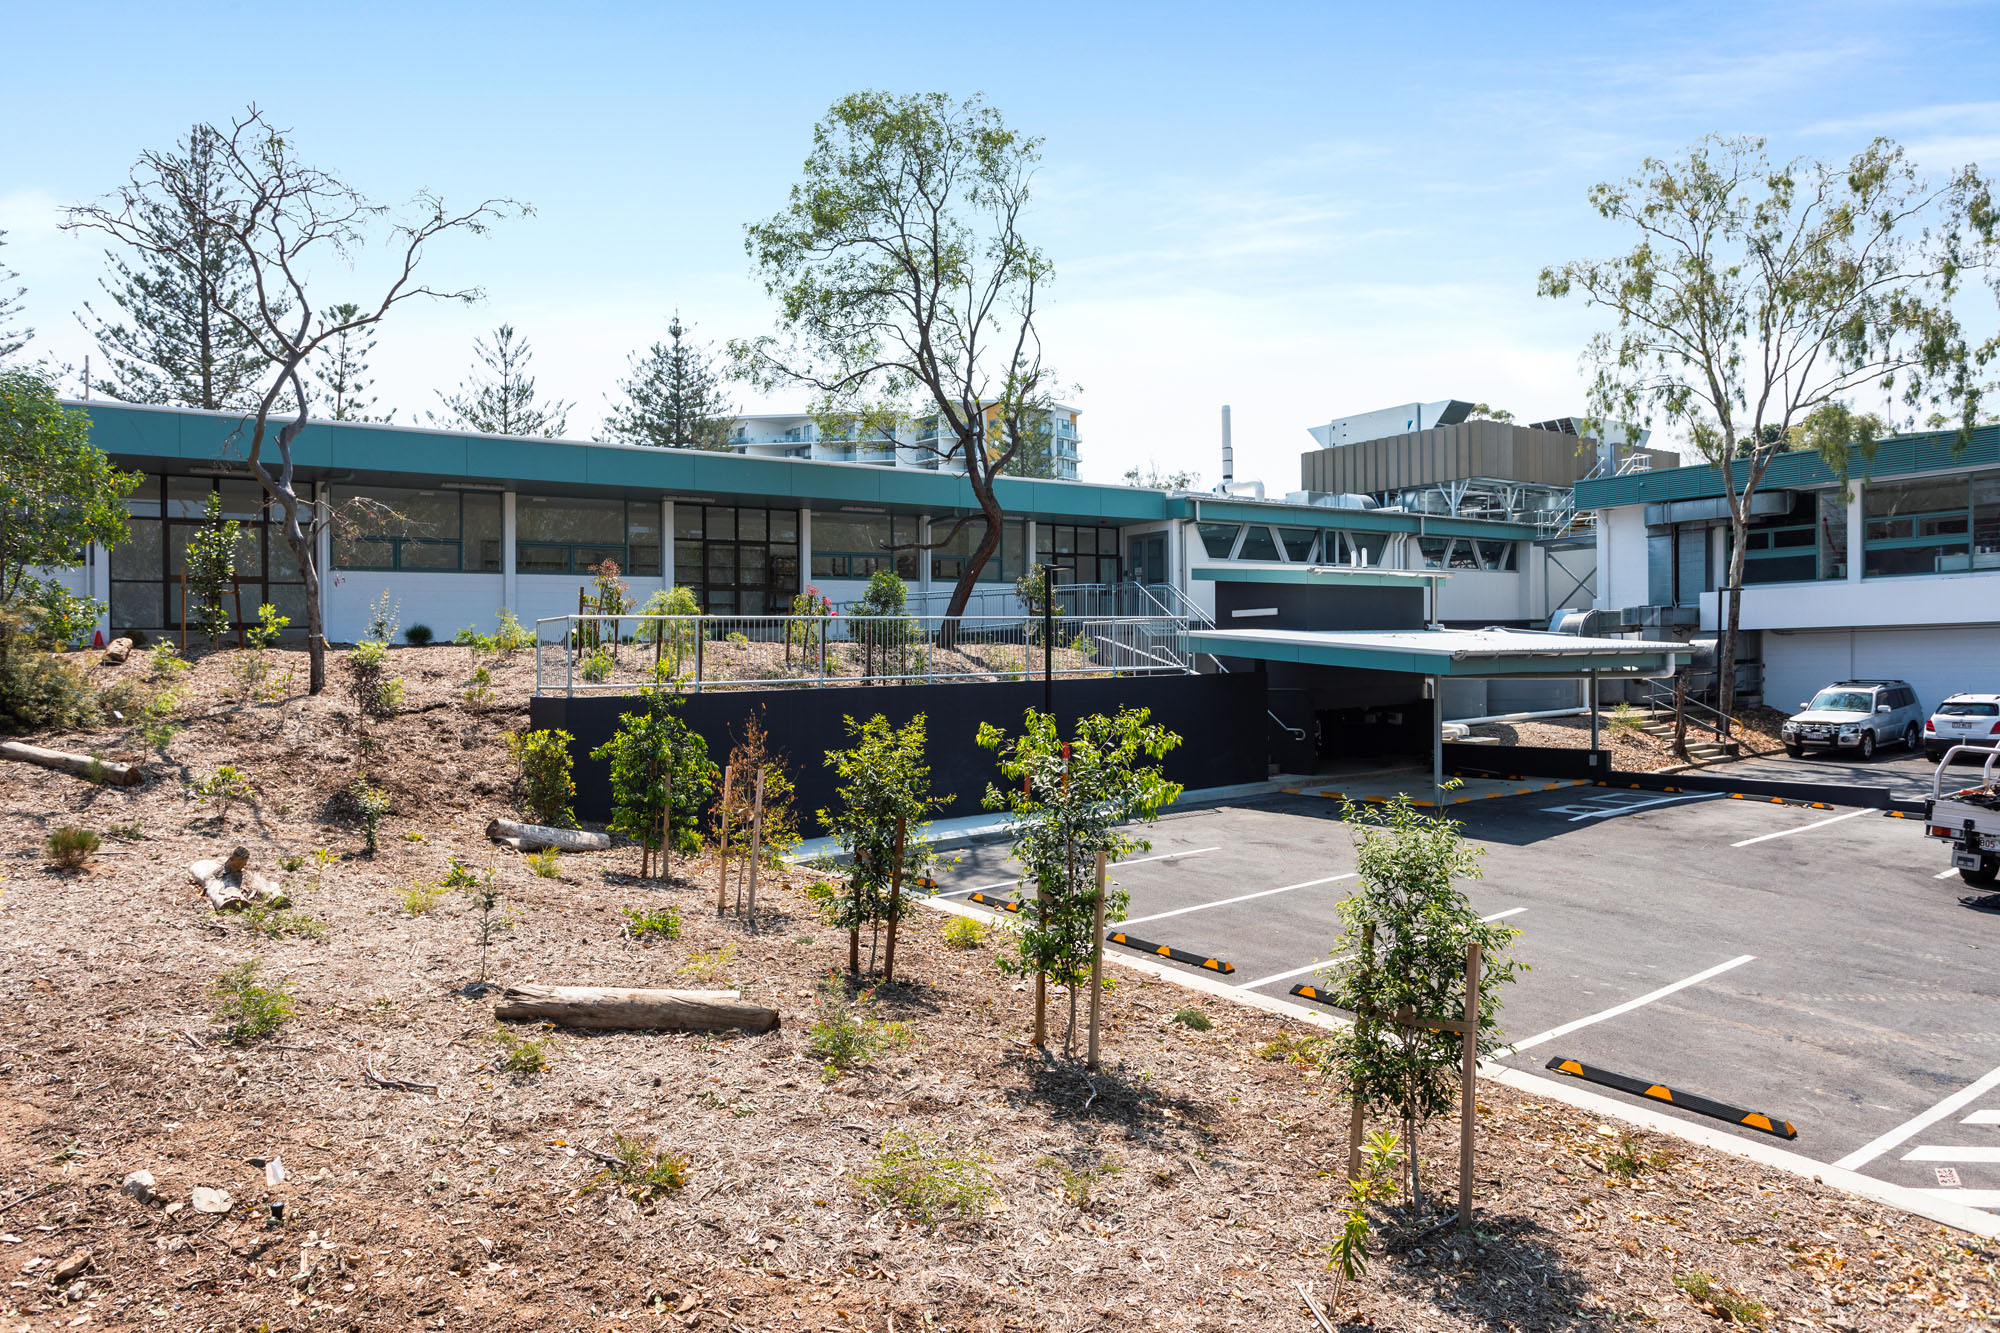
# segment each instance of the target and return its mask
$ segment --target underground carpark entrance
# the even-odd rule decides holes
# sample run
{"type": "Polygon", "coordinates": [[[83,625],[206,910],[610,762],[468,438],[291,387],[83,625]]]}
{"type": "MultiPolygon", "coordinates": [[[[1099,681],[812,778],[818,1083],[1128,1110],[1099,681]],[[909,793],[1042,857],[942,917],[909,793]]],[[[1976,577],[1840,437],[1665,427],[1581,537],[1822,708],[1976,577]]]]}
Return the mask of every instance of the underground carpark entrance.
{"type": "Polygon", "coordinates": [[[1196,571],[1216,581],[1216,627],[1189,632],[1189,651],[1212,656],[1225,670],[1263,669],[1281,735],[1275,742],[1281,768],[1342,779],[1347,785],[1405,781],[1429,761],[1431,806],[1469,798],[1446,796],[1443,718],[1437,701],[1448,681],[1584,681],[1589,702],[1590,744],[1588,752],[1513,750],[1508,761],[1524,775],[1604,781],[1610,771],[1609,755],[1599,747],[1598,683],[1604,679],[1669,677],[1687,654],[1686,646],[1667,642],[1588,637],[1509,628],[1449,629],[1428,621],[1440,572],[1281,565],[1196,571]]]}

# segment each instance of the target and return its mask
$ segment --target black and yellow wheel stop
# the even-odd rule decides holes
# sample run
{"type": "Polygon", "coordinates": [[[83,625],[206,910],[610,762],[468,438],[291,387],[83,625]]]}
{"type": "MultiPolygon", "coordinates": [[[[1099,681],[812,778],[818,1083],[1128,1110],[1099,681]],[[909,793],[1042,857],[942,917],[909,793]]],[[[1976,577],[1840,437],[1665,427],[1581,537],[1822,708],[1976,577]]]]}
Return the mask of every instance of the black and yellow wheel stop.
{"type": "Polygon", "coordinates": [[[1546,1069],[1634,1095],[1662,1101],[1688,1111],[1742,1126],[1788,1140],[1795,1139],[1798,1133],[1792,1124],[1760,1112],[1747,1110],[1695,1094],[1673,1089],[1664,1085],[1592,1067],[1573,1059],[1554,1057],[1547,1062],[1546,1069]]]}

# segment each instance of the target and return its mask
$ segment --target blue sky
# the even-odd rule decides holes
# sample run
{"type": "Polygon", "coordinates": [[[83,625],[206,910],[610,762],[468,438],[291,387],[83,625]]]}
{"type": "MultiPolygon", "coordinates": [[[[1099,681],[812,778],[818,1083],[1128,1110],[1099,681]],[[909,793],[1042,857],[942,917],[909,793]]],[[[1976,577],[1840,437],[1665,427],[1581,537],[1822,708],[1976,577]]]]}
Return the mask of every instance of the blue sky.
{"type": "MultiPolygon", "coordinates": [[[[304,156],[387,201],[427,186],[454,202],[501,194],[533,203],[535,216],[435,251],[433,281],[485,286],[479,307],[404,307],[383,330],[376,358],[383,396],[408,421],[465,372],[474,335],[508,319],[532,341],[543,388],[576,402],[570,433],[593,431],[631,350],[657,337],[676,306],[710,340],[766,331],[771,310],[742,253],[742,225],[779,208],[827,103],[854,87],[984,93],[1015,125],[1047,139],[1032,233],[1058,267],[1045,327],[1052,358],[1081,391],[1086,478],[1108,480],[1147,460],[1215,475],[1217,406],[1233,404],[1239,474],[1294,488],[1306,427],[1349,412],[1446,395],[1485,400],[1534,419],[1580,408],[1579,350],[1597,320],[1581,306],[1535,298],[1542,264],[1618,249],[1623,238],[1589,212],[1585,189],[1711,132],[1765,134],[1775,153],[1844,155],[1888,133],[1937,174],[1971,160],[2000,171],[2000,5],[1961,3],[1824,4],[827,6],[449,5],[89,5],[17,7],[7,25],[15,50],[8,99],[15,129],[0,146],[0,258],[22,274],[39,352],[79,363],[90,343],[71,312],[96,294],[101,245],[56,231],[57,208],[115,186],[137,153],[255,101],[292,130],[304,156]]],[[[315,300],[368,296],[367,260],[358,273],[326,272],[315,300]]]]}

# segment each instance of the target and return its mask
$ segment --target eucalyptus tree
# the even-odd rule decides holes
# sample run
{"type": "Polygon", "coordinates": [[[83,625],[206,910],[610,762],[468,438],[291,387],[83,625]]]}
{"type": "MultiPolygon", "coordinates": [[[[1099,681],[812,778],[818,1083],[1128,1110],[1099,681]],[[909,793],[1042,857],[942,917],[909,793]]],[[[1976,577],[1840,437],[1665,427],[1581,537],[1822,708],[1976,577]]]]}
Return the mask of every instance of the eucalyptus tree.
{"type": "Polygon", "coordinates": [[[897,95],[865,90],[838,99],[815,128],[813,148],[782,212],[746,228],[746,249],[779,309],[777,334],[729,344],[738,373],[762,388],[804,388],[813,395],[813,413],[828,427],[872,434],[897,429],[937,466],[965,473],[976,509],[923,548],[948,547],[969,524],[979,524],[979,536],[950,597],[947,615],[961,615],[983,569],[1000,545],[1004,515],[994,482],[1036,451],[1058,388],[1045,356],[1037,319],[1053,268],[1022,231],[1042,141],[1008,128],[999,112],[977,96],[958,102],[941,93],[897,95]]]}
{"type": "Polygon", "coordinates": [[[523,209],[509,200],[486,200],[466,211],[451,211],[436,195],[422,190],[397,212],[371,200],[331,174],[301,162],[287,131],[275,128],[253,104],[224,131],[211,129],[218,186],[191,194],[186,163],[172,153],[142,152],[126,183],[100,203],[71,207],[65,227],[100,232],[164,264],[189,265],[200,259],[191,236],[226,235],[232,258],[247,272],[253,299],[215,306],[231,329],[246,338],[268,368],[266,379],[230,440],[262,487],[303,578],[312,694],[326,688],[325,643],[315,536],[335,519],[323,495],[308,499],[301,493],[294,450],[313,400],[305,385],[308,359],[340,335],[379,324],[397,306],[419,297],[471,302],[482,296],[478,288],[438,289],[421,281],[416,274],[432,240],[451,232],[483,233],[495,220],[523,209]],[[308,278],[336,270],[372,237],[385,251],[378,296],[338,318],[324,312],[347,308],[312,301],[308,278]],[[202,226],[164,234],[149,224],[157,209],[171,200],[196,211],[202,226]]]}
{"type": "MultiPolygon", "coordinates": [[[[1720,470],[1733,540],[1725,588],[1741,590],[1751,503],[1775,458],[1791,448],[1814,447],[1844,481],[1855,459],[1873,454],[1879,421],[1859,399],[1902,406],[1913,421],[1940,410],[1958,422],[1960,446],[1979,415],[1981,366],[1995,354],[1995,342],[1978,343],[1962,324],[1958,298],[1967,280],[1992,265],[1996,218],[1990,183],[1969,166],[1936,183],[1920,174],[1897,145],[1879,138],[1845,162],[1802,158],[1774,165],[1757,137],[1709,137],[1671,161],[1647,158],[1635,177],[1592,187],[1590,205],[1636,238],[1632,250],[1615,258],[1577,260],[1542,270],[1539,293],[1556,298],[1577,294],[1612,313],[1616,327],[1591,337],[1584,360],[1594,368],[1590,412],[1606,425],[1662,420],[1686,433],[1699,456],[1720,470]]],[[[1730,595],[1720,648],[1721,709],[1732,709],[1741,598],[1730,595]]]]}

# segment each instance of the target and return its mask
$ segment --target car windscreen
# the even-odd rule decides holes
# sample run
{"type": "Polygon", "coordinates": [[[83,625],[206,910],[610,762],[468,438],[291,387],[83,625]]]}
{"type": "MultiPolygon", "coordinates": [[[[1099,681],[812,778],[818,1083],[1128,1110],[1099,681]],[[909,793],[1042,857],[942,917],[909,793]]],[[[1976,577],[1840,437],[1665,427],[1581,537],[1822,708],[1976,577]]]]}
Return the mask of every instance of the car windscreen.
{"type": "Polygon", "coordinates": [[[1991,717],[2000,716],[2000,703],[1971,701],[1947,701],[1939,706],[1938,714],[1942,716],[1991,717]]]}
{"type": "Polygon", "coordinates": [[[1847,690],[1826,690],[1819,693],[1810,704],[1810,710],[1840,712],[1870,712],[1873,706],[1871,694],[1847,690]]]}

